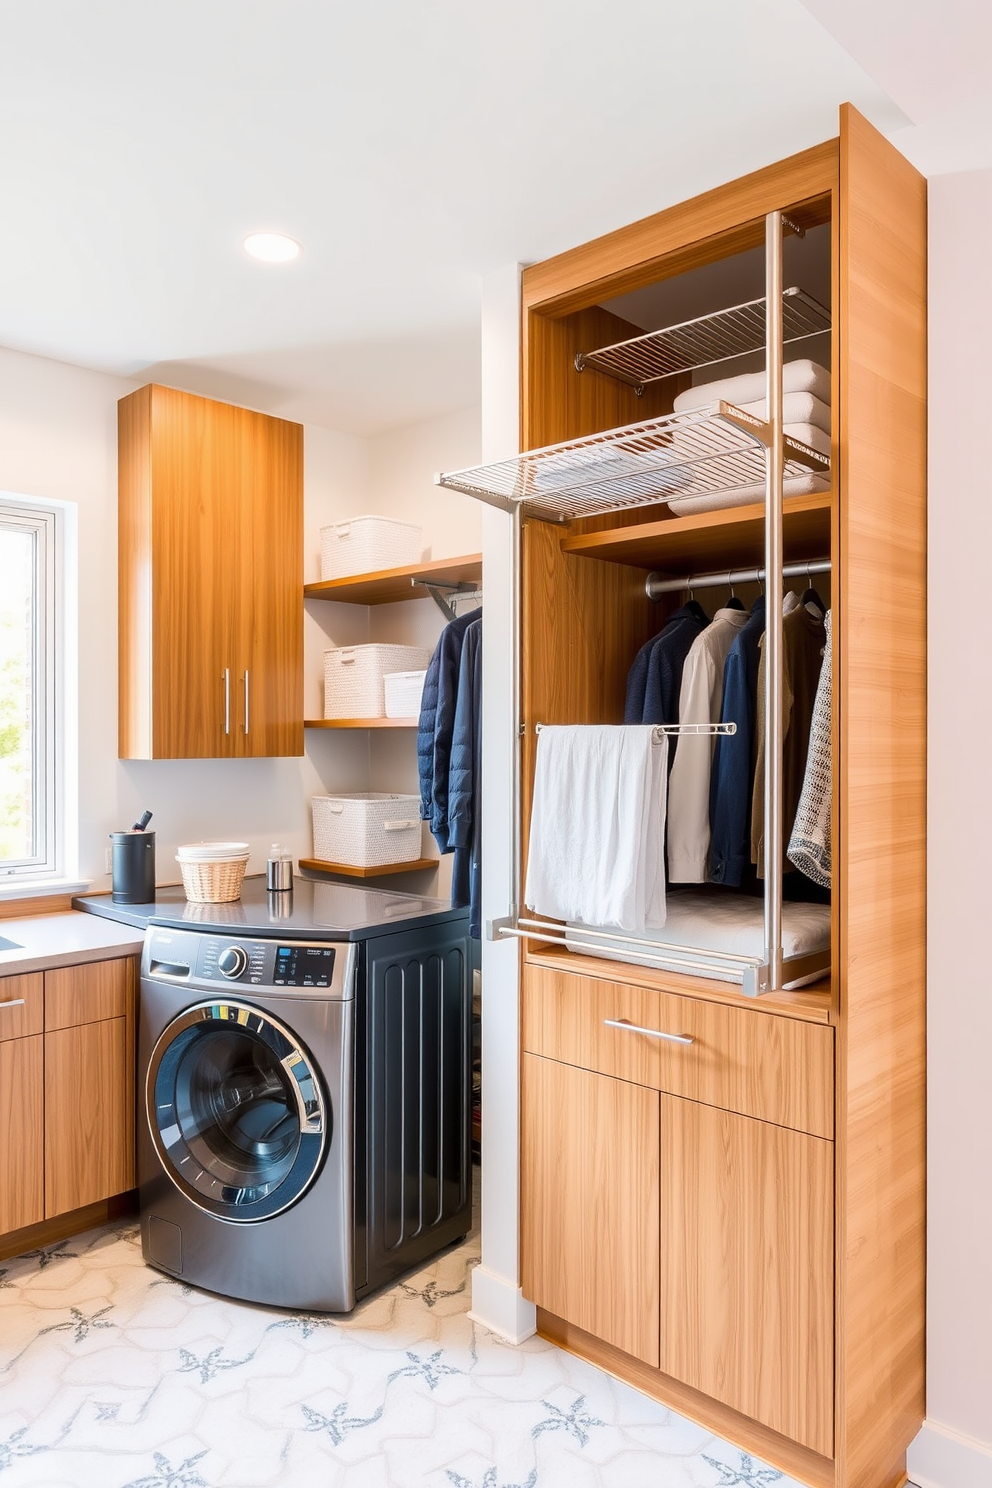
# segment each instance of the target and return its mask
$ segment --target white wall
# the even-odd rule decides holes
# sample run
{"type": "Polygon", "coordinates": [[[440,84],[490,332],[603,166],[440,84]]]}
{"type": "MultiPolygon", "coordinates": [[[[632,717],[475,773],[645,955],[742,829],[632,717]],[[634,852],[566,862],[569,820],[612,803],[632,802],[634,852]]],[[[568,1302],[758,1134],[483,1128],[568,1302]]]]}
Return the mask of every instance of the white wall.
{"type": "Polygon", "coordinates": [[[988,423],[988,349],[992,342],[992,297],[987,248],[992,238],[992,171],[938,178],[930,182],[929,592],[928,1225],[928,1326],[927,1423],[910,1452],[910,1477],[923,1488],[988,1488],[992,1483],[992,1077],[992,998],[984,937],[989,920],[989,883],[981,852],[992,836],[992,786],[988,762],[992,725],[992,692],[984,642],[992,536],[992,505],[984,432],[988,423]]]}
{"type": "MultiPolygon", "coordinates": [[[[117,756],[116,403],[138,383],[0,348],[0,492],[74,504],[78,521],[79,585],[79,874],[101,889],[110,886],[103,865],[108,832],[129,825],[146,805],[154,811],[159,883],[176,881],[175,846],[199,837],[243,838],[253,846],[249,871],[261,871],[270,842],[283,840],[297,857],[311,855],[309,796],[326,788],[359,789],[378,784],[368,735],[361,733],[308,733],[306,759],[271,760],[119,762],[117,756]]],[[[318,577],[319,527],[323,523],[397,504],[405,469],[413,504],[437,553],[455,551],[444,542],[453,535],[480,543],[476,513],[476,532],[451,509],[461,499],[442,496],[436,514],[430,509],[433,467],[478,458],[478,409],[372,441],[308,425],[305,434],[305,576],[318,577]]],[[[327,643],[353,643],[372,638],[378,627],[364,607],[310,604],[305,627],[305,688],[307,716],[321,716],[321,651],[327,643]]],[[[431,605],[411,603],[402,630],[436,635],[442,619],[431,605]],[[428,609],[438,620],[424,628],[428,609]]],[[[427,884],[411,884],[416,892],[427,892],[427,884]]]]}

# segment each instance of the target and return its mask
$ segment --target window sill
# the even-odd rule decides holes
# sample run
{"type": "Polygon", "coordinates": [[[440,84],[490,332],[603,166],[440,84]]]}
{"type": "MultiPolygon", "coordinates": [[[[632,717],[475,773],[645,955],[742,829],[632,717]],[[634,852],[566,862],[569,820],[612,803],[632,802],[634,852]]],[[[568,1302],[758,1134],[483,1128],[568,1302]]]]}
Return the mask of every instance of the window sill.
{"type": "Polygon", "coordinates": [[[91,887],[92,881],[75,879],[46,877],[38,879],[19,878],[6,881],[0,878],[0,902],[4,903],[21,899],[34,899],[50,896],[62,896],[84,892],[91,887]]]}

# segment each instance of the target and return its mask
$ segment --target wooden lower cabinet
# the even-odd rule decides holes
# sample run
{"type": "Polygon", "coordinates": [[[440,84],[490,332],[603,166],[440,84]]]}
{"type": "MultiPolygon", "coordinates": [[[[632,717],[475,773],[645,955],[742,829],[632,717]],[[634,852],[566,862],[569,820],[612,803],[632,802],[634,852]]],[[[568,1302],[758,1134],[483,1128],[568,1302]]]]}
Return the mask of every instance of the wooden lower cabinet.
{"type": "Polygon", "coordinates": [[[41,1222],[44,1217],[44,1040],[41,1034],[0,1042],[0,1234],[41,1222]]]}
{"type": "Polygon", "coordinates": [[[523,1060],[523,1108],[525,1112],[521,1202],[524,1293],[539,1305],[657,1368],[659,1351],[659,1096],[655,1091],[525,1053],[523,1060]]]}
{"type": "Polygon", "coordinates": [[[45,1036],[45,1211],[48,1218],[82,1207],[125,1190],[133,1185],[132,1114],[126,1110],[129,1086],[126,1059],[128,1042],[125,1018],[116,1018],[54,1031],[45,1036]]]}
{"type": "Polygon", "coordinates": [[[661,1094],[661,1289],[660,1368],[666,1373],[827,1458],[833,1455],[833,1148],[830,1141],[694,1102],[661,1094]]]}

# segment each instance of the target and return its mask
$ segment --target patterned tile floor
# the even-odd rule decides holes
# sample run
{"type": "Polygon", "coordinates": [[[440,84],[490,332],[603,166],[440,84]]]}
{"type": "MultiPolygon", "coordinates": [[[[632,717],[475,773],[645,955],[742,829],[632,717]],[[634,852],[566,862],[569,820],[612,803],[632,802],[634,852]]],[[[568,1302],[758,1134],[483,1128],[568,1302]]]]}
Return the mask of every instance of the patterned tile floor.
{"type": "Polygon", "coordinates": [[[514,1349],[469,1320],[467,1311],[478,1242],[472,1238],[344,1318],[288,1314],[220,1299],[179,1284],[143,1266],[135,1222],[105,1228],[0,1264],[0,1488],[452,1488],[795,1488],[790,1479],[539,1338],[514,1349]]]}

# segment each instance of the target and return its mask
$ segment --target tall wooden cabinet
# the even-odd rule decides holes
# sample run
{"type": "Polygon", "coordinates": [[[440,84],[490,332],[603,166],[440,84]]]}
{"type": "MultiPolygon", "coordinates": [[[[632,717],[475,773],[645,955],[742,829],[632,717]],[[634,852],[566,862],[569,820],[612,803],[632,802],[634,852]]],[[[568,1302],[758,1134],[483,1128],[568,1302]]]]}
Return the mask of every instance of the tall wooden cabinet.
{"type": "MultiPolygon", "coordinates": [[[[852,108],[843,108],[839,138],[523,272],[523,450],[532,450],[670,412],[678,378],[635,390],[573,361],[576,353],[639,333],[606,307],[610,301],[762,245],[767,212],[829,233],[832,288],[832,489],[785,501],[785,559],[831,556],[834,648],[832,975],[813,989],[748,999],[733,984],[590,957],[544,942],[522,952],[522,1288],[538,1305],[539,1329],[817,1488],[894,1488],[905,1481],[905,1450],[922,1423],[924,1391],[926,294],[926,183],[852,108]]],[[[743,506],[679,517],[660,505],[567,522],[525,521],[522,533],[522,830],[526,838],[537,724],[620,722],[629,663],[663,619],[644,599],[646,571],[679,576],[760,563],[763,508],[743,506]]]]}
{"type": "Polygon", "coordinates": [[[151,384],[119,402],[119,752],[122,758],[262,757],[303,754],[302,698],[303,430],[301,425],[151,384]]]}

